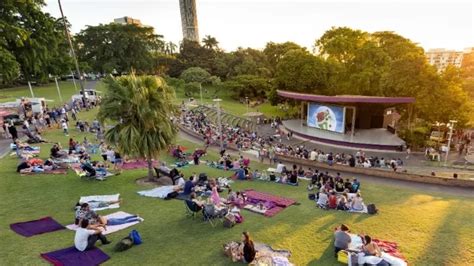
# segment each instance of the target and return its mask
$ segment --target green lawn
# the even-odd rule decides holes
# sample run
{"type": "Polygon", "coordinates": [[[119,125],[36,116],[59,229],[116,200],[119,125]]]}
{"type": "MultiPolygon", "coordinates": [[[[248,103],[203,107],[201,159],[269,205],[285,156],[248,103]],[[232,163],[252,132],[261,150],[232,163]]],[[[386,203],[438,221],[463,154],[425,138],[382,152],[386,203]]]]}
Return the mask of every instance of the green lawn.
{"type": "MultiPolygon", "coordinates": [[[[314,207],[314,203],[308,200],[305,183],[295,187],[256,181],[236,182],[233,186],[236,190],[250,188],[296,199],[302,204],[290,207],[271,219],[243,210],[245,222],[229,230],[219,225],[214,228],[198,219],[193,220],[185,217],[183,202],[178,200],[167,201],[139,196],[136,192],[146,188],[135,185],[135,179],[146,175],[146,170],[126,171],[103,182],[85,181],[70,172],[66,175],[19,176],[15,171],[17,159],[6,157],[0,161],[0,265],[45,265],[38,254],[72,246],[74,233],[66,230],[25,238],[14,233],[8,228],[11,223],[51,216],[64,225],[73,222],[73,206],[81,195],[106,194],[120,193],[123,200],[120,210],[138,214],[146,220],[135,227],[143,237],[144,244],[121,253],[113,252],[113,244],[102,248],[111,258],[105,265],[227,265],[232,263],[223,255],[222,244],[232,240],[238,240],[242,231],[249,230],[256,241],[268,243],[276,248],[284,248],[293,251],[292,261],[297,265],[338,265],[333,256],[332,239],[332,229],[341,223],[347,223],[354,232],[364,232],[380,239],[396,241],[411,265],[470,265],[474,260],[474,243],[472,230],[474,226],[474,199],[420,191],[392,186],[375,185],[362,181],[364,201],[376,203],[381,213],[374,216],[320,210],[314,207]]],[[[187,177],[194,172],[206,172],[212,177],[227,176],[231,173],[202,166],[192,166],[182,169],[187,177]]],[[[67,138],[57,129],[45,134],[45,138],[66,144],[67,138]]],[[[125,230],[111,235],[110,238],[115,244],[131,230],[125,230]]],[[[192,150],[197,146],[184,140],[177,141],[192,150]]],[[[42,145],[41,158],[48,155],[49,145],[42,145]]],[[[73,130],[72,137],[82,139],[83,135],[73,130]]],[[[267,166],[253,163],[252,167],[263,168],[267,166]]],[[[171,161],[170,157],[164,154],[162,160],[171,161]]],[[[82,118],[91,117],[90,113],[81,114],[82,118]]],[[[209,158],[216,159],[216,154],[210,153],[209,158]]],[[[108,210],[100,213],[107,214],[116,210],[108,210]]]]}
{"type": "MultiPolygon", "coordinates": [[[[280,109],[276,106],[272,106],[269,102],[253,107],[249,107],[247,110],[247,105],[239,102],[231,98],[231,92],[220,89],[217,94],[218,97],[222,99],[221,105],[224,110],[229,113],[237,116],[241,116],[248,112],[262,112],[265,116],[270,117],[278,116],[282,117],[286,115],[284,111],[280,109]]],[[[203,87],[203,100],[204,104],[212,104],[215,89],[211,87],[208,89],[208,93],[205,93],[205,89],[203,87]]],[[[184,91],[181,89],[177,89],[176,92],[177,103],[181,103],[183,100],[186,101],[189,99],[184,95],[184,91]]],[[[199,92],[192,96],[200,104],[200,96],[199,92]]]]}
{"type": "MultiPolygon", "coordinates": [[[[5,102],[14,101],[22,97],[32,97],[28,86],[21,86],[12,88],[0,89],[0,102],[5,102]]],[[[35,97],[43,97],[49,100],[53,100],[52,104],[60,104],[59,97],[57,90],[55,82],[46,85],[36,86],[32,86],[35,97]]],[[[77,91],[75,89],[74,85],[72,81],[60,81],[59,84],[60,89],[62,98],[64,102],[70,100],[72,95],[79,93],[80,87],[79,83],[80,82],[76,81],[77,91]]]]}

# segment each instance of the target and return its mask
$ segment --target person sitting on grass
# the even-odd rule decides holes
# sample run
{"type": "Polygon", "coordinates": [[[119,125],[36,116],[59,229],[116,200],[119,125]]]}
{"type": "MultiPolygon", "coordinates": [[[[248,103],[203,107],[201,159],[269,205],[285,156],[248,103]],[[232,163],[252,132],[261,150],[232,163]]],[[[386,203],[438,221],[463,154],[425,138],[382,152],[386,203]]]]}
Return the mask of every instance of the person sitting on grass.
{"type": "Polygon", "coordinates": [[[364,205],[363,200],[360,193],[358,193],[357,192],[356,197],[353,198],[350,205],[352,211],[363,211],[364,209],[364,205]]]}
{"type": "Polygon", "coordinates": [[[341,226],[337,227],[334,234],[335,238],[334,246],[335,248],[335,256],[337,259],[337,254],[339,251],[348,249],[349,245],[351,242],[351,237],[349,234],[349,229],[345,224],[341,224],[341,226]]]}
{"type": "Polygon", "coordinates": [[[331,191],[331,192],[328,199],[328,208],[331,209],[336,209],[337,207],[337,197],[335,192],[333,191],[331,191]]]}
{"type": "Polygon", "coordinates": [[[51,157],[54,158],[63,158],[67,157],[67,154],[61,151],[61,147],[59,143],[57,143],[53,145],[50,151],[51,151],[51,157]]]}
{"type": "MultiPolygon", "coordinates": [[[[364,243],[363,250],[365,254],[365,256],[375,256],[380,257],[382,256],[382,252],[379,246],[374,242],[372,242],[371,236],[365,235],[362,239],[364,243]]],[[[384,264],[380,264],[380,263],[377,265],[386,265],[384,264]]]]}
{"type": "Polygon", "coordinates": [[[351,184],[351,192],[353,193],[357,193],[359,191],[360,187],[360,182],[355,178],[354,178],[351,184]]]}
{"type": "Polygon", "coordinates": [[[103,235],[101,230],[97,229],[93,230],[89,229],[89,221],[85,219],[81,221],[80,228],[77,229],[75,234],[74,243],[76,249],[80,251],[85,251],[94,248],[96,240],[101,240],[102,244],[105,245],[110,244],[111,242],[107,240],[107,238],[103,235]]]}
{"type": "Polygon", "coordinates": [[[343,192],[345,187],[344,188],[344,183],[342,179],[337,179],[337,180],[335,184],[335,188],[336,192],[342,193],[343,192]]]}
{"type": "Polygon", "coordinates": [[[95,177],[96,175],[96,171],[89,161],[84,159],[81,159],[80,161],[81,165],[81,169],[86,172],[86,176],[89,177],[95,177]]]}
{"type": "Polygon", "coordinates": [[[183,194],[186,195],[190,195],[193,191],[195,186],[194,177],[195,176],[191,176],[188,181],[185,182],[183,190],[183,194]]]}
{"type": "Polygon", "coordinates": [[[256,252],[254,244],[250,237],[250,236],[248,232],[243,232],[242,235],[242,242],[240,246],[240,253],[243,264],[244,263],[250,264],[249,263],[253,262],[256,256],[256,252]]]}
{"type": "Polygon", "coordinates": [[[288,182],[291,184],[296,185],[298,184],[298,175],[296,170],[293,170],[290,174],[288,182]]]}
{"type": "Polygon", "coordinates": [[[341,196],[338,201],[337,208],[335,209],[345,211],[349,210],[349,203],[347,197],[347,193],[344,192],[342,196],[341,196]]]}
{"type": "Polygon", "coordinates": [[[320,208],[326,209],[328,204],[328,197],[326,193],[325,192],[324,188],[321,188],[319,194],[318,193],[317,206],[320,208]]]}

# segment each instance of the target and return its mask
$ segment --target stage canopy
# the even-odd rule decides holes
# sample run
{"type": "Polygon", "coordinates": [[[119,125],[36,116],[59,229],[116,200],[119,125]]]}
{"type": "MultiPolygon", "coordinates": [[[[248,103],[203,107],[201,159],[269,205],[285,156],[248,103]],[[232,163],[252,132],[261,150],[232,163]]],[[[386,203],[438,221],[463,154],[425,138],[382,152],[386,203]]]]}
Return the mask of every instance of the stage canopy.
{"type": "Polygon", "coordinates": [[[330,96],[301,93],[279,90],[277,90],[278,95],[282,97],[287,98],[298,100],[309,101],[314,102],[337,103],[367,103],[390,104],[404,104],[411,103],[415,102],[415,98],[411,97],[390,97],[370,96],[348,95],[342,95],[330,96]]]}

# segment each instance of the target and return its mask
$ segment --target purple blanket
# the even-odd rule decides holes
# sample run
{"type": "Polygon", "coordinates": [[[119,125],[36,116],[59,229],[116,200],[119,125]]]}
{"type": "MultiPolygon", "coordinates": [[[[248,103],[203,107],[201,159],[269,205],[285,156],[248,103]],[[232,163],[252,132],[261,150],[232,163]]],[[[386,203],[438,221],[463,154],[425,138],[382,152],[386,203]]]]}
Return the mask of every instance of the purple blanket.
{"type": "Polygon", "coordinates": [[[98,248],[93,248],[93,249],[82,252],[78,250],[74,247],[67,248],[51,252],[41,254],[41,257],[56,266],[87,266],[98,265],[108,260],[110,257],[105,253],[98,248]]]}
{"type": "Polygon", "coordinates": [[[40,219],[31,221],[10,224],[10,228],[16,233],[26,237],[30,237],[36,235],[59,230],[65,229],[66,228],[50,217],[45,217],[40,219]]]}

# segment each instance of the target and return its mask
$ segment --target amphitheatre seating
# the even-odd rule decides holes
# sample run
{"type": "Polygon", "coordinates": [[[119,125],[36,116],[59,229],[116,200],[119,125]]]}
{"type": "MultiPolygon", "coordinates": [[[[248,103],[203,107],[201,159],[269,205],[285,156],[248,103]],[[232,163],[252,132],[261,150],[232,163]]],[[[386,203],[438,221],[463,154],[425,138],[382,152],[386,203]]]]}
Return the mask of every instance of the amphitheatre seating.
{"type": "MultiPolygon", "coordinates": [[[[221,113],[221,119],[222,123],[228,124],[232,126],[237,126],[244,127],[248,126],[248,128],[253,129],[251,130],[255,129],[255,125],[251,120],[237,116],[231,114],[223,111],[221,113]]],[[[217,123],[217,109],[213,108],[207,106],[201,105],[193,109],[196,111],[202,112],[206,114],[207,118],[213,123],[217,123]]]]}

